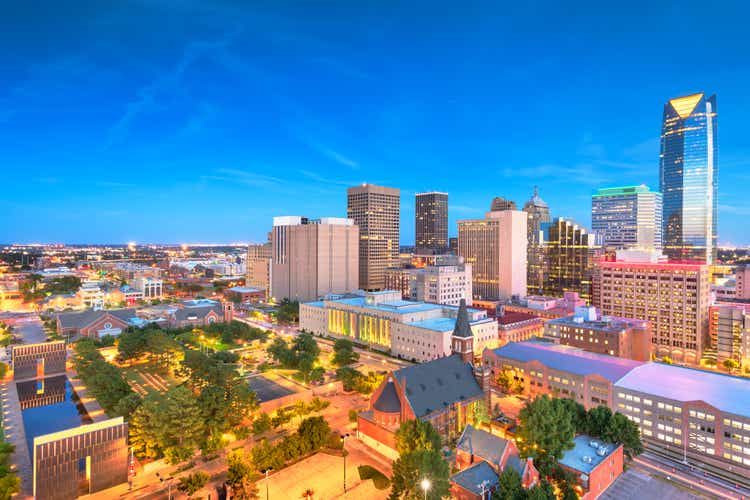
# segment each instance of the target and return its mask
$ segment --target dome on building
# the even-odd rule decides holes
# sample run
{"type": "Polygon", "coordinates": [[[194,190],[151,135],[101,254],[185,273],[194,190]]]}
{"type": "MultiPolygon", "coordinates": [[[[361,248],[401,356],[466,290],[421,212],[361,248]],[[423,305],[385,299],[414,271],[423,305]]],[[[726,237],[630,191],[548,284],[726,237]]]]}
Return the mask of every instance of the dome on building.
{"type": "Polygon", "coordinates": [[[541,198],[538,193],[538,186],[534,186],[534,190],[533,195],[526,203],[525,208],[533,206],[533,207],[548,208],[547,203],[543,200],[541,198]]]}

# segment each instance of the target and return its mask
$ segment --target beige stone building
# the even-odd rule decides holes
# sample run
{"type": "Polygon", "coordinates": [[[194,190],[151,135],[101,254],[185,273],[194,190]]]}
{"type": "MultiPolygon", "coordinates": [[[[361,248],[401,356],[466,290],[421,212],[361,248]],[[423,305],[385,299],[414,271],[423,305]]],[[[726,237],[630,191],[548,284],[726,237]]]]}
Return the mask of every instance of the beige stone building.
{"type": "Polygon", "coordinates": [[[272,237],[271,294],[277,301],[286,298],[291,300],[306,301],[315,300],[327,294],[353,292],[359,288],[359,232],[352,220],[339,218],[323,218],[316,220],[295,216],[274,217],[272,237]]]}
{"type": "Polygon", "coordinates": [[[708,322],[710,301],[710,279],[707,265],[695,263],[661,263],[630,261],[605,261],[598,264],[598,281],[600,285],[596,304],[603,315],[623,317],[649,321],[652,325],[654,353],[657,357],[669,356],[676,362],[698,364],[705,348],[709,346],[708,322]]]}
{"type": "Polygon", "coordinates": [[[271,241],[263,244],[253,244],[248,246],[248,254],[246,264],[246,286],[261,289],[268,293],[270,289],[271,279],[271,241]]]}
{"type": "Polygon", "coordinates": [[[367,184],[347,188],[347,215],[359,229],[359,285],[364,290],[383,290],[385,285],[385,269],[399,266],[400,210],[400,189],[367,184]]]}
{"type": "Polygon", "coordinates": [[[527,285],[527,212],[514,210],[489,211],[483,219],[458,221],[459,241],[459,253],[472,268],[473,296],[479,299],[508,299],[514,296],[522,297],[526,295],[527,285]]]}

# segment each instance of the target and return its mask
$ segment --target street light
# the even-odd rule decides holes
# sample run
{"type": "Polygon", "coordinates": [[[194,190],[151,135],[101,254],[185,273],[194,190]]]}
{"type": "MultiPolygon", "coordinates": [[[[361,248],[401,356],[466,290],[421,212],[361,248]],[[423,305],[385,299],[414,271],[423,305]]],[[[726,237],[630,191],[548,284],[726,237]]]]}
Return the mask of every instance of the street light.
{"type": "Polygon", "coordinates": [[[424,496],[425,500],[427,499],[427,494],[431,486],[430,480],[426,478],[422,480],[420,484],[422,489],[424,490],[424,496]]]}
{"type": "MultiPolygon", "coordinates": [[[[168,500],[171,500],[171,490],[172,478],[168,478],[167,480],[168,496],[168,500]]],[[[162,478],[158,472],[157,471],[156,475],[159,479],[161,484],[163,484],[165,480],[163,477],[162,478]]]]}
{"type": "Polygon", "coordinates": [[[269,493],[268,476],[269,472],[273,470],[272,468],[268,468],[261,471],[265,476],[266,488],[266,500],[269,500],[269,493]]]}
{"type": "Polygon", "coordinates": [[[343,454],[344,463],[343,478],[344,489],[344,493],[346,493],[346,456],[345,443],[346,439],[350,437],[350,433],[347,433],[343,435],[342,434],[341,438],[343,454]]]}

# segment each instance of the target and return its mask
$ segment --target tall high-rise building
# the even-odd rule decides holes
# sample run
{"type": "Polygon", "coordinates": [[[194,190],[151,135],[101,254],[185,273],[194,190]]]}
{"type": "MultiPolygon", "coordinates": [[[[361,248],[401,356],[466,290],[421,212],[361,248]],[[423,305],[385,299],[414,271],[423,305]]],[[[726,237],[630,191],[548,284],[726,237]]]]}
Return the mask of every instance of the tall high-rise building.
{"type": "Polygon", "coordinates": [[[564,293],[570,291],[577,292],[588,304],[591,300],[592,290],[592,273],[599,249],[595,246],[594,235],[588,233],[586,229],[573,222],[559,216],[547,227],[547,237],[544,243],[547,266],[543,290],[544,295],[556,297],[562,297],[564,293]]]}
{"type": "Polygon", "coordinates": [[[547,224],[551,221],[549,205],[540,198],[538,191],[538,187],[534,186],[533,196],[524,204],[523,211],[528,214],[527,231],[528,242],[527,249],[527,287],[529,295],[537,295],[542,293],[547,268],[544,243],[544,232],[543,225],[547,224]]]}
{"type": "Polygon", "coordinates": [[[348,293],[356,291],[359,287],[359,230],[350,219],[334,218],[323,218],[316,220],[295,216],[274,217],[272,236],[272,251],[271,288],[272,296],[278,300],[287,299],[301,301],[312,301],[331,293],[348,293]]]}
{"type": "Polygon", "coordinates": [[[270,293],[271,273],[271,241],[263,244],[252,244],[248,246],[248,251],[246,265],[246,282],[247,286],[261,289],[266,292],[266,297],[270,293]]]}
{"type": "Polygon", "coordinates": [[[438,192],[416,193],[415,204],[415,243],[417,253],[444,253],[448,248],[448,193],[438,192]]]}
{"type": "Polygon", "coordinates": [[[717,108],[715,95],[707,97],[703,92],[670,100],[664,105],[661,141],[660,164],[660,190],[663,195],[663,244],[665,252],[672,261],[699,261],[711,264],[717,259],[717,197],[718,175],[717,108]]]}
{"type": "Polygon", "coordinates": [[[661,249],[662,219],[662,194],[650,191],[646,185],[642,184],[638,186],[631,186],[599,189],[596,194],[592,195],[592,231],[602,236],[602,245],[615,249],[642,248],[647,249],[661,249]]]}
{"type": "Polygon", "coordinates": [[[710,298],[709,272],[707,265],[696,263],[665,263],[645,259],[628,261],[619,260],[598,262],[598,272],[600,285],[599,296],[597,305],[603,315],[633,318],[648,321],[652,324],[654,351],[657,357],[667,356],[678,362],[698,364],[705,348],[710,346],[708,325],[710,298]]]}
{"type": "Polygon", "coordinates": [[[458,246],[459,254],[472,268],[473,294],[476,299],[509,299],[514,296],[521,297],[526,296],[527,221],[527,214],[521,210],[489,211],[483,219],[458,221],[458,246]]]}
{"type": "Polygon", "coordinates": [[[490,211],[496,211],[515,210],[517,209],[515,201],[510,200],[500,197],[494,197],[491,203],[490,211]]]}
{"type": "Polygon", "coordinates": [[[361,288],[372,291],[384,289],[385,280],[385,269],[399,266],[400,194],[400,189],[379,186],[368,184],[347,188],[347,215],[359,228],[359,284],[361,288]]]}

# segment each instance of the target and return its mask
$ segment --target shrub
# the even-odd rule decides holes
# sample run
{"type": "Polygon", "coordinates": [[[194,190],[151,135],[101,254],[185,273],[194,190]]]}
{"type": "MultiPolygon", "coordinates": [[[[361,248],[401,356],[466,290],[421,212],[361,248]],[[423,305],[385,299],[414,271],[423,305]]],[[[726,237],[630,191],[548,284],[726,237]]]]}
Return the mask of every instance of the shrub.
{"type": "Polygon", "coordinates": [[[365,481],[371,479],[372,479],[375,487],[379,490],[384,490],[390,487],[390,480],[382,473],[373,467],[368,465],[362,465],[358,467],[358,472],[361,480],[365,481]]]}
{"type": "Polygon", "coordinates": [[[198,470],[197,472],[190,474],[179,479],[178,490],[188,494],[190,496],[197,492],[205,486],[210,478],[208,474],[198,470]]]}

